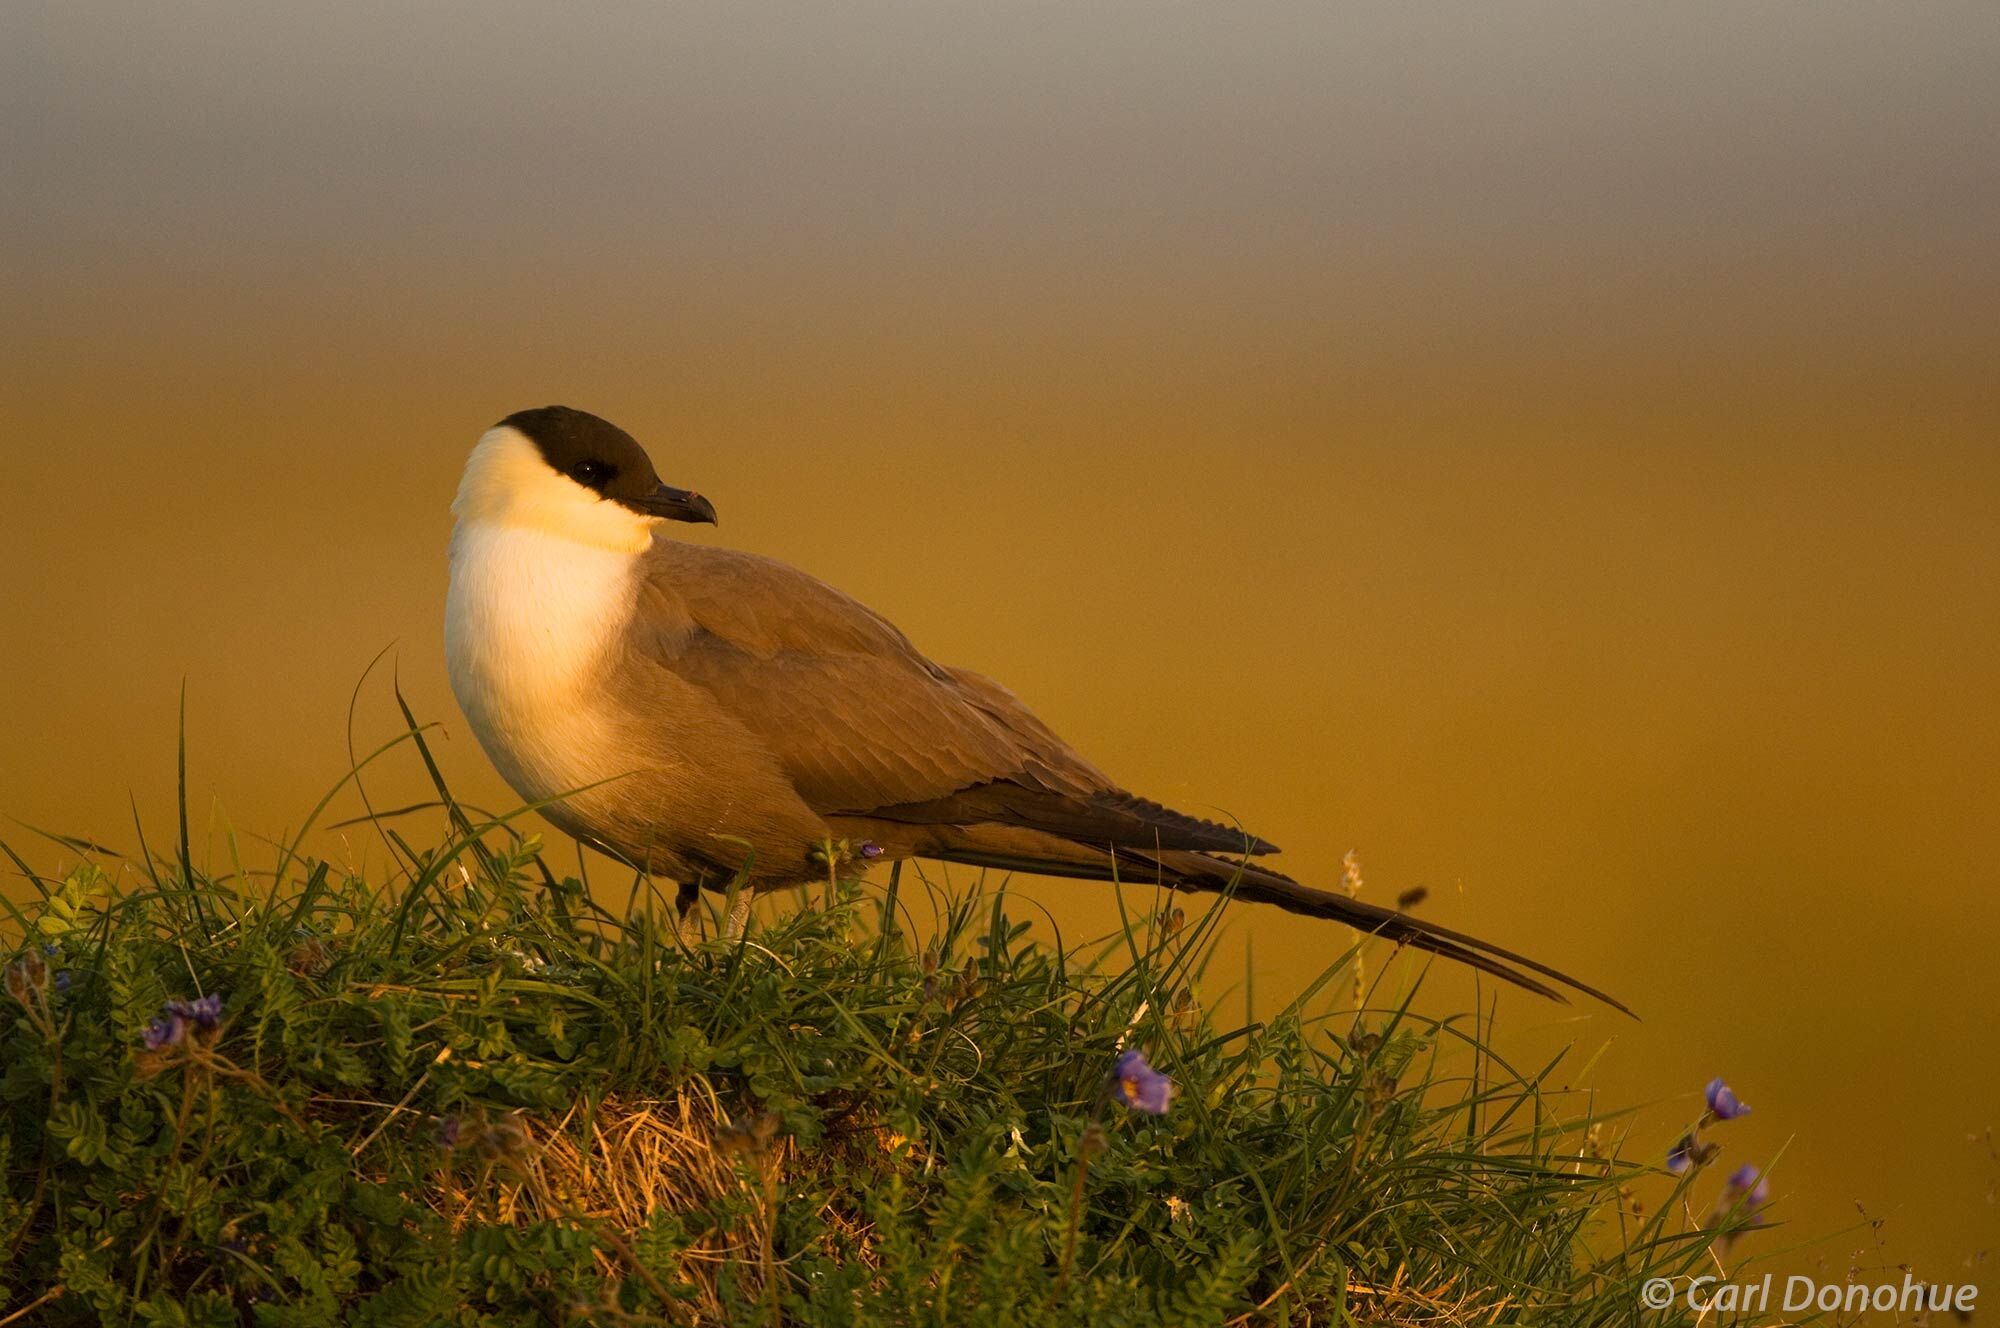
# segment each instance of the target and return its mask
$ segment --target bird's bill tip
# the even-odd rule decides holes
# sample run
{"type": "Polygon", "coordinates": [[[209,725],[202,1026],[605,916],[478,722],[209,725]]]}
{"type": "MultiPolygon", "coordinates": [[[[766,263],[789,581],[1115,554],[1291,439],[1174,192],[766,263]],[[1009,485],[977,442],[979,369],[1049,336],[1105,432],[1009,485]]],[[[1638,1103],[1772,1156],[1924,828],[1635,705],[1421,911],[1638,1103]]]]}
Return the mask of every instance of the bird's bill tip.
{"type": "Polygon", "coordinates": [[[661,484],[648,494],[632,502],[631,506],[647,515],[668,520],[694,523],[719,524],[715,508],[707,498],[697,492],[661,484]]]}

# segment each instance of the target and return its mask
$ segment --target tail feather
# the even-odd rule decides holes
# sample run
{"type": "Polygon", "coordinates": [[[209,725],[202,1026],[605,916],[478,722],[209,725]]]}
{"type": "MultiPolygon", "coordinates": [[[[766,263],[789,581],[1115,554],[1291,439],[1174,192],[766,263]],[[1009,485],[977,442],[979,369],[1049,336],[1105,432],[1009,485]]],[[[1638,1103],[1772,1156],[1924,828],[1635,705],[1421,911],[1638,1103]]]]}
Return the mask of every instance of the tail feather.
{"type": "Polygon", "coordinates": [[[1290,912],[1337,921],[1363,932],[1447,958],[1553,1000],[1568,1003],[1558,986],[1588,995],[1630,1016],[1634,1013],[1619,999],[1552,967],[1505,948],[1403,912],[1304,885],[1267,868],[1186,851],[1065,852],[1059,855],[990,849],[962,842],[934,855],[969,865],[1078,879],[1152,881],[1180,890],[1233,893],[1236,898],[1274,905],[1290,912]]]}

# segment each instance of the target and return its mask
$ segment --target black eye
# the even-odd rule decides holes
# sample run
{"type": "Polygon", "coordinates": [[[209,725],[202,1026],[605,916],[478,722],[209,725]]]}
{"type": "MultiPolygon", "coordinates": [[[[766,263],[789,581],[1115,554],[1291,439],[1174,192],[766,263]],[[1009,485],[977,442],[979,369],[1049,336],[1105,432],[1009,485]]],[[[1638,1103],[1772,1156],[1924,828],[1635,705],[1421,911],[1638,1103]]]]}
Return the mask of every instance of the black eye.
{"type": "Polygon", "coordinates": [[[599,490],[615,476],[615,470],[607,463],[596,460],[584,460],[573,465],[569,471],[570,476],[587,487],[599,490]]]}

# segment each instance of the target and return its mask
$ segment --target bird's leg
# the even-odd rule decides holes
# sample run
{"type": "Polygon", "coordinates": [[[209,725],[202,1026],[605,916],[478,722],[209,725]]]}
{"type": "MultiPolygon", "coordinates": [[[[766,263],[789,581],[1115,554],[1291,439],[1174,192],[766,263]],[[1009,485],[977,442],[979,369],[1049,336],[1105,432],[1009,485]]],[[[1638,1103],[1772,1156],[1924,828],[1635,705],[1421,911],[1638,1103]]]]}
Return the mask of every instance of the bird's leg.
{"type": "Polygon", "coordinates": [[[700,938],[692,933],[690,919],[699,900],[699,886],[692,882],[683,882],[677,886],[675,929],[676,939],[684,947],[692,946],[700,938]]]}
{"type": "Polygon", "coordinates": [[[730,896],[725,934],[726,938],[733,941],[741,938],[746,932],[754,894],[747,886],[740,886],[730,892],[730,896]]]}

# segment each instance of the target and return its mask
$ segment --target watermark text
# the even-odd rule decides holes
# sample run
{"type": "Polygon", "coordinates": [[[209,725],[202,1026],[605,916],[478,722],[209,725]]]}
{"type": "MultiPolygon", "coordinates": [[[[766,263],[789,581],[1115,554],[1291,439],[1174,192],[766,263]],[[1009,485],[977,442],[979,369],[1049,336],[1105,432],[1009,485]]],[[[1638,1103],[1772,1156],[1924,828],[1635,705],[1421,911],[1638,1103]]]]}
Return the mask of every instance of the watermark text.
{"type": "Polygon", "coordinates": [[[1640,1294],[1645,1307],[1664,1310],[1680,1304],[1697,1313],[1718,1312],[1817,1311],[1856,1313],[1865,1311],[1914,1313],[1922,1311],[1971,1313],[1980,1289],[1975,1285],[1924,1282],[1907,1272],[1900,1283],[1822,1282],[1808,1275],[1789,1275],[1780,1280],[1775,1273],[1766,1273],[1760,1277],[1735,1282],[1712,1274],[1679,1279],[1663,1277],[1646,1280],[1640,1294]]]}

